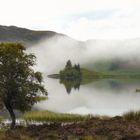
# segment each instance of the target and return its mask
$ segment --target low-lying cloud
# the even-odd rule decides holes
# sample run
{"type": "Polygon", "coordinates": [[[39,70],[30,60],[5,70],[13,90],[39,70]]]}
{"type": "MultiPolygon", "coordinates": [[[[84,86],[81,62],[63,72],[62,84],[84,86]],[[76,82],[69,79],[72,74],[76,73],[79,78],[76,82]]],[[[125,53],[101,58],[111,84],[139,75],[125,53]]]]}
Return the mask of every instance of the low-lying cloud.
{"type": "Polygon", "coordinates": [[[36,45],[29,47],[28,51],[34,53],[37,57],[37,66],[36,68],[44,73],[50,74],[54,73],[58,73],[61,68],[62,70],[64,66],[66,62],[66,61],[70,59],[73,63],[79,63],[82,65],[89,63],[93,64],[99,61],[107,62],[108,61],[113,61],[117,60],[118,61],[122,61],[133,65],[133,64],[137,65],[140,64],[140,57],[139,59],[140,53],[140,39],[124,40],[117,40],[119,41],[113,40],[94,40],[83,42],[74,40],[66,36],[55,36],[55,37],[48,39],[46,39],[42,41],[36,45]]]}

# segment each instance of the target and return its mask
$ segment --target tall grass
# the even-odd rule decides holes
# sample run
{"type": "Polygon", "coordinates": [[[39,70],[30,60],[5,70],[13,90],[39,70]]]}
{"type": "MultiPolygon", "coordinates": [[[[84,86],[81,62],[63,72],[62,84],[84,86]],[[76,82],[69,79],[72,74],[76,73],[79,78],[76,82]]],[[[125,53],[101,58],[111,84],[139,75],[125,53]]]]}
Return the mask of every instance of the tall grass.
{"type": "Polygon", "coordinates": [[[23,119],[25,119],[25,121],[30,121],[45,122],[71,122],[84,121],[90,119],[90,115],[82,116],[83,115],[70,114],[56,113],[49,111],[30,111],[32,112],[27,112],[23,115],[23,119]]]}
{"type": "Polygon", "coordinates": [[[35,100],[38,102],[44,101],[48,99],[46,96],[38,96],[34,98],[36,99],[35,100]]]}
{"type": "Polygon", "coordinates": [[[133,120],[138,121],[139,120],[140,122],[140,111],[131,111],[123,114],[123,119],[126,120],[133,120]]]}

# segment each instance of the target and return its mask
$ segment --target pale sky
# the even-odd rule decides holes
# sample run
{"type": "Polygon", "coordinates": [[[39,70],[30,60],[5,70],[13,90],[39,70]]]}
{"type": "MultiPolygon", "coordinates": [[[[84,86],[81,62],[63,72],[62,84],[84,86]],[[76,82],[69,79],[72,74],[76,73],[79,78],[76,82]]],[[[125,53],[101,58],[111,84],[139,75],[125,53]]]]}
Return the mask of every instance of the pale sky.
{"type": "Polygon", "coordinates": [[[0,0],[0,25],[13,25],[27,28],[37,30],[50,30],[69,35],[69,36],[79,40],[98,39],[118,39],[135,38],[140,37],[140,0],[0,0]]]}

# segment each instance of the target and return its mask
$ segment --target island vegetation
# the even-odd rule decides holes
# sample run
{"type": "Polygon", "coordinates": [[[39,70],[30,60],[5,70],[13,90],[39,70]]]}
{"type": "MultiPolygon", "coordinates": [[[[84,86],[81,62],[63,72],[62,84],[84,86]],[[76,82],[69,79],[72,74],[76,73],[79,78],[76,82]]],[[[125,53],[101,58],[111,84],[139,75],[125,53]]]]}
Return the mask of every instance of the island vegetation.
{"type": "Polygon", "coordinates": [[[82,79],[82,75],[80,65],[78,64],[77,66],[76,64],[73,66],[70,60],[68,60],[64,69],[65,70],[61,70],[59,73],[60,75],[60,79],[73,80],[78,79],[82,79]]]}

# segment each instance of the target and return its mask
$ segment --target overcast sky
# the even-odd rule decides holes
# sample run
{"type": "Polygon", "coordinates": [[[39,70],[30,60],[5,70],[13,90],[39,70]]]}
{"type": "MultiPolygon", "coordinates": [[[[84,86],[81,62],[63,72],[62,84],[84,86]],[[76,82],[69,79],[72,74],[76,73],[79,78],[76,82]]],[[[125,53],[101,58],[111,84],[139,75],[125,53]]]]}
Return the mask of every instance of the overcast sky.
{"type": "Polygon", "coordinates": [[[0,0],[0,25],[13,25],[21,27],[24,27],[37,30],[50,30],[66,34],[76,39],[80,40],[95,39],[95,38],[100,39],[112,39],[133,38],[140,37],[140,0],[0,0]]]}

